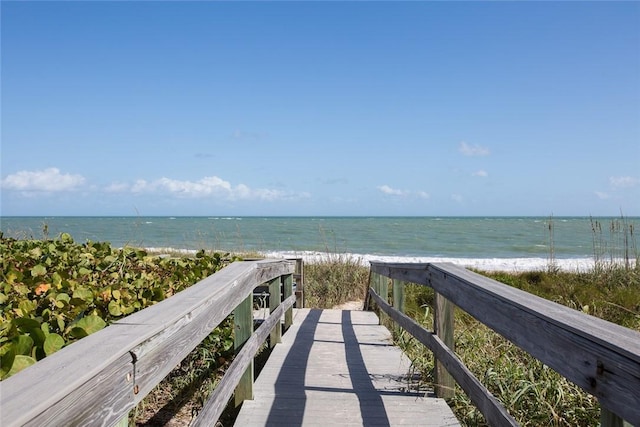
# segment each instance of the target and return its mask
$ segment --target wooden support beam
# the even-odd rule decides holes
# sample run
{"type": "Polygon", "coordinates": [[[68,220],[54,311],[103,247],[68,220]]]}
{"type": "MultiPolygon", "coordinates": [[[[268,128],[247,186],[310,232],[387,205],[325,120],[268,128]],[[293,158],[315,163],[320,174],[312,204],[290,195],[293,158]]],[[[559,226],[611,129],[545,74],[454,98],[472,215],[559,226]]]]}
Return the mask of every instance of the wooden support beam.
{"type": "MultiPolygon", "coordinates": [[[[284,290],[283,300],[288,299],[293,293],[293,276],[294,275],[291,274],[283,276],[283,292],[284,290]]],[[[285,312],[284,326],[285,332],[293,323],[293,308],[289,307],[285,312]]]]}
{"type": "MultiPolygon", "coordinates": [[[[237,354],[250,337],[253,332],[253,297],[251,295],[241,302],[234,311],[234,348],[237,354]]],[[[252,361],[247,368],[242,377],[235,391],[235,405],[238,406],[245,400],[253,400],[253,394],[254,365],[252,361]]]]}
{"type": "MultiPolygon", "coordinates": [[[[281,278],[277,277],[269,282],[269,303],[270,313],[274,312],[280,304],[282,298],[281,295],[281,278]]],[[[270,337],[270,348],[274,348],[276,344],[281,342],[281,337],[282,331],[281,326],[279,321],[274,327],[271,332],[270,337]]]]}
{"type": "MultiPolygon", "coordinates": [[[[454,351],[454,305],[440,294],[436,292],[435,295],[434,330],[436,334],[453,353],[454,351]]],[[[448,399],[453,398],[455,393],[455,380],[447,371],[444,365],[436,357],[435,364],[436,390],[436,395],[441,398],[448,399]]]]}
{"type": "Polygon", "coordinates": [[[397,310],[404,313],[405,297],[404,290],[405,286],[405,282],[401,280],[397,279],[393,279],[393,286],[392,290],[393,300],[393,307],[397,310]]]}

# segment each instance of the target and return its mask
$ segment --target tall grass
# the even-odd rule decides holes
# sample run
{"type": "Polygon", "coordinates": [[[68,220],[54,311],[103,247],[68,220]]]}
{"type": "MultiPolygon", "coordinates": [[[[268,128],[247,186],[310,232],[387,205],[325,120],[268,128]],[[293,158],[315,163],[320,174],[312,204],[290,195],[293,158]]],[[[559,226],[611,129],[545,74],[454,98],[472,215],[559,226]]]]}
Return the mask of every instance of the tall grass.
{"type": "MultiPolygon", "coordinates": [[[[456,310],[455,323],[455,351],[467,366],[523,426],[599,426],[600,409],[598,400],[507,340],[460,310],[456,310]]],[[[640,331],[640,268],[608,260],[606,264],[587,272],[563,272],[556,269],[516,273],[500,272],[479,272],[485,275],[506,284],[612,322],[640,331]]],[[[325,308],[364,295],[368,285],[368,270],[358,262],[342,255],[331,255],[325,262],[305,265],[307,306],[325,308]]],[[[395,331],[394,340],[412,359],[412,368],[426,385],[433,385],[434,360],[431,352],[405,332],[390,328],[395,331]]],[[[410,284],[405,287],[406,313],[432,330],[434,292],[428,287],[410,284]]],[[[462,424],[468,426],[485,426],[486,422],[481,414],[458,386],[455,395],[449,403],[462,424]]]]}
{"type": "Polygon", "coordinates": [[[305,264],[305,303],[306,307],[323,308],[330,308],[349,301],[358,300],[363,300],[368,289],[369,269],[363,265],[360,259],[345,254],[329,253],[325,258],[310,264],[305,264]]]}

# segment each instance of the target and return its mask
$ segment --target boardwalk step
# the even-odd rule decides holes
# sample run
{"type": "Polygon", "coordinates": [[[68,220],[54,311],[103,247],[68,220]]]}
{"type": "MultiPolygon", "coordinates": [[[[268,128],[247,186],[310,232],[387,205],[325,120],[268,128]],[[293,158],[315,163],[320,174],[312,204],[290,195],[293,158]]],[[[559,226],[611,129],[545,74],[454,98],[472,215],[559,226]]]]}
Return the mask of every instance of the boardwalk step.
{"type": "Polygon", "coordinates": [[[390,332],[384,327],[378,325],[378,317],[373,312],[333,310],[301,309],[296,311],[293,327],[283,336],[283,342],[274,349],[254,386],[254,400],[244,403],[235,424],[240,427],[251,426],[332,426],[336,425],[397,426],[459,426],[458,422],[444,400],[435,398],[429,390],[417,390],[418,385],[410,377],[410,362],[400,349],[392,345],[390,332]]]}

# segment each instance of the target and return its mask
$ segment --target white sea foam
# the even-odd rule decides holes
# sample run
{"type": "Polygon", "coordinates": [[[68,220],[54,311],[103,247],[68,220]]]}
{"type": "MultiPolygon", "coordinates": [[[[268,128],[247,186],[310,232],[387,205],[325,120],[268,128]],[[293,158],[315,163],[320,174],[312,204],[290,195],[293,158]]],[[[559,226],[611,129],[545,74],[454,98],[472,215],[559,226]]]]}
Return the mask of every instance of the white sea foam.
{"type": "MultiPolygon", "coordinates": [[[[505,271],[510,272],[547,270],[550,266],[550,261],[546,258],[471,258],[386,256],[372,254],[332,253],[312,251],[268,251],[261,254],[266,258],[284,259],[297,258],[302,258],[305,263],[316,263],[338,259],[347,259],[367,267],[371,261],[395,263],[452,263],[463,267],[487,271],[505,271]]],[[[563,271],[574,272],[584,272],[594,268],[594,260],[589,258],[554,259],[553,266],[563,271]]],[[[165,247],[149,247],[144,249],[152,253],[194,255],[197,250],[165,247]]]]}
{"type": "MultiPolygon", "coordinates": [[[[301,251],[302,252],[286,251],[282,252],[268,252],[263,254],[268,258],[302,258],[305,263],[316,263],[333,259],[337,257],[346,257],[367,267],[371,261],[398,263],[452,263],[463,267],[487,271],[508,271],[513,272],[547,270],[551,264],[547,258],[472,258],[434,257],[385,256],[369,254],[334,254],[323,252],[301,251]]],[[[557,268],[564,271],[586,271],[594,267],[594,262],[592,258],[572,258],[570,259],[555,259],[553,265],[557,268]]]]}

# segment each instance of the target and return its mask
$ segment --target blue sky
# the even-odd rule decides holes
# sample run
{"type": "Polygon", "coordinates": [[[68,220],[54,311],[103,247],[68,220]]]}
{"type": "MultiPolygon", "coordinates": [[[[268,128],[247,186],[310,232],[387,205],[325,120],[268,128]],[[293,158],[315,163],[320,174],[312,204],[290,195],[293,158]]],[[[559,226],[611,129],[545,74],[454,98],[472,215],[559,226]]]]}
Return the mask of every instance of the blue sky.
{"type": "Polygon", "coordinates": [[[2,84],[1,215],[620,215],[640,215],[640,3],[636,2],[187,2],[1,2],[2,84]]]}

